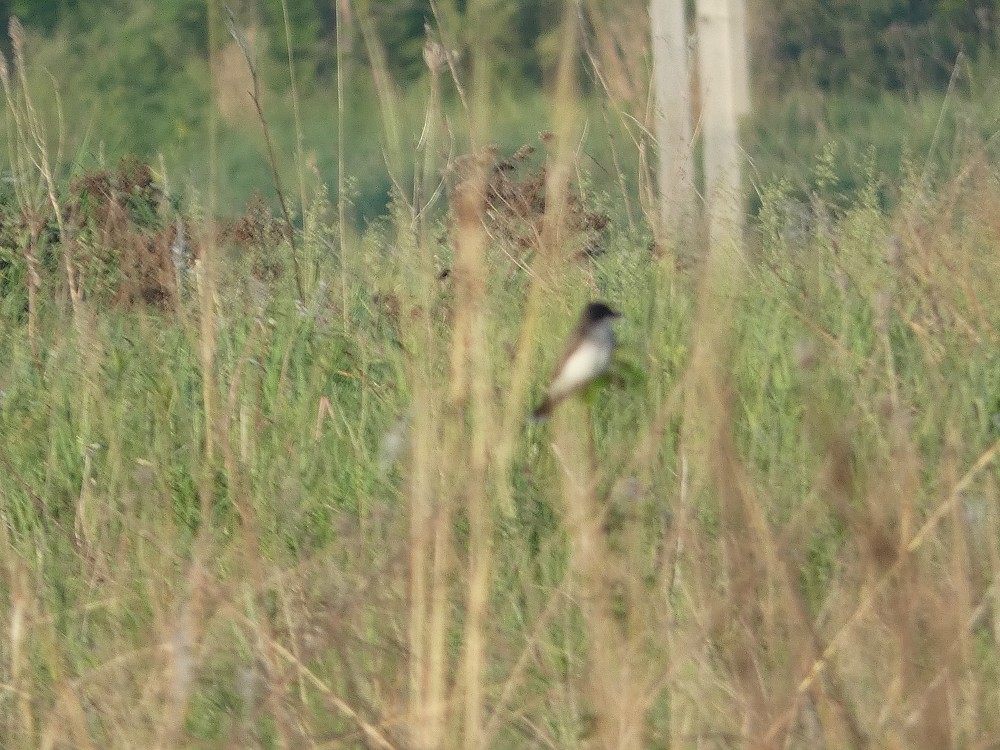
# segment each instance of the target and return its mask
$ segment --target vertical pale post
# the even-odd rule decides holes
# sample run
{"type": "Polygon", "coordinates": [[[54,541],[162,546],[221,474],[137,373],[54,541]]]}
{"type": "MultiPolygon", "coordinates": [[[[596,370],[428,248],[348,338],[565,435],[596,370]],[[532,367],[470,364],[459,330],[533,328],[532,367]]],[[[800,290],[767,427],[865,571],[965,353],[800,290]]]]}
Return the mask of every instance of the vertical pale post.
{"type": "Polygon", "coordinates": [[[749,68],[746,20],[747,0],[729,0],[731,21],[730,25],[734,95],[736,113],[739,118],[750,113],[749,68]]]}
{"type": "Polygon", "coordinates": [[[660,200],[660,228],[674,234],[690,215],[694,196],[690,89],[685,10],[685,0],[651,0],[650,7],[656,110],[656,134],[659,146],[658,185],[660,200]]]}
{"type": "Polygon", "coordinates": [[[729,249],[738,243],[742,235],[742,202],[740,194],[740,172],[737,121],[737,111],[734,81],[730,0],[698,0],[697,15],[699,74],[701,86],[702,112],[701,119],[704,143],[705,191],[708,211],[709,239],[713,249],[729,249]]]}

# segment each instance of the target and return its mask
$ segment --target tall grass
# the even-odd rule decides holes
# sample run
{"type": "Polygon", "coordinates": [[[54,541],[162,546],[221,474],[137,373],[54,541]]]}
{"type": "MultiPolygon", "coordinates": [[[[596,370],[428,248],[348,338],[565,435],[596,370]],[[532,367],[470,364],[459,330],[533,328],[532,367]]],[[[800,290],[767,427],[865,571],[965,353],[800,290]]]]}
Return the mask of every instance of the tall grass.
{"type": "MultiPolygon", "coordinates": [[[[955,170],[926,179],[918,167],[892,177],[898,207],[887,213],[880,196],[888,179],[860,160],[863,187],[850,202],[818,198],[835,165],[830,151],[815,159],[816,199],[805,202],[786,180],[765,183],[744,261],[699,246],[700,263],[679,271],[668,238],[657,244],[642,217],[614,213],[607,233],[580,229],[577,218],[625,203],[586,185],[575,69],[578,27],[570,18],[545,141],[519,160],[483,149],[459,159],[434,89],[416,154],[397,137],[399,100],[372,37],[366,39],[378,80],[388,169],[415,169],[413,182],[400,178],[391,213],[353,240],[338,210],[315,189],[298,239],[304,284],[299,286],[287,237],[263,231],[253,250],[228,250],[207,218],[194,239],[215,248],[209,278],[196,267],[165,304],[126,304],[87,285],[88,239],[109,234],[63,231],[25,235],[51,244],[2,255],[0,353],[0,705],[2,747],[622,747],[991,747],[1000,739],[996,585],[1000,549],[996,460],[1000,399],[999,191],[989,145],[970,137],[955,170]],[[551,424],[529,425],[525,419],[582,303],[600,296],[625,312],[622,342],[609,384],[558,411],[551,424]],[[70,306],[64,258],[80,265],[81,288],[70,306]]],[[[490,143],[490,70],[482,60],[468,89],[469,143],[490,143]]],[[[36,200],[10,213],[28,228],[46,193],[43,179],[36,200]]],[[[427,56],[447,84],[447,38],[427,56]]],[[[17,142],[22,167],[37,144],[17,142]]]]}

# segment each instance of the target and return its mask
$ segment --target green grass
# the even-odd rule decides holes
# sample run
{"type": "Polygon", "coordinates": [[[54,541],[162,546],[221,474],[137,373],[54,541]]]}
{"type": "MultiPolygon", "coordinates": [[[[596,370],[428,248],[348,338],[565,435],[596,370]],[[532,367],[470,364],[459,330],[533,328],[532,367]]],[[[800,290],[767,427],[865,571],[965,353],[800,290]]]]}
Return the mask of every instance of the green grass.
{"type": "MultiPolygon", "coordinates": [[[[314,272],[330,285],[304,316],[295,307],[286,248],[273,248],[284,270],[263,309],[244,292],[250,269],[237,256],[222,256],[214,310],[217,331],[211,371],[204,371],[195,295],[176,310],[95,308],[91,328],[81,334],[59,296],[42,311],[38,363],[32,360],[22,313],[9,311],[0,339],[0,455],[4,529],[2,621],[8,625],[1,732],[7,747],[34,747],[46,735],[72,745],[279,746],[306,740],[359,747],[357,724],[331,702],[332,693],[399,741],[406,725],[409,584],[416,474],[427,455],[435,512],[446,512],[445,642],[446,676],[461,665],[470,534],[468,444],[478,418],[448,405],[452,317],[462,310],[454,282],[419,281],[419,247],[389,249],[375,226],[344,263],[316,250],[314,272]],[[382,443],[401,424],[408,425],[408,447],[395,456],[382,443]],[[205,422],[204,379],[218,403],[214,424],[205,422]],[[347,273],[347,325],[335,281],[347,273]],[[414,401],[418,389],[430,389],[431,402],[414,401]]],[[[997,557],[996,470],[986,465],[921,544],[897,564],[893,545],[907,542],[996,438],[1000,367],[996,290],[986,271],[996,260],[993,226],[985,219],[937,216],[904,236],[905,258],[895,267],[884,259],[889,236],[908,209],[886,216],[875,203],[851,206],[831,227],[838,251],[823,231],[796,232],[800,210],[774,194],[754,257],[738,271],[740,292],[718,309],[700,307],[698,275],[678,275],[651,260],[643,238],[615,229],[610,254],[547,278],[530,378],[535,395],[575,310],[586,297],[603,296],[625,311],[620,359],[643,373],[604,388],[593,405],[606,574],[614,624],[637,653],[628,666],[652,708],[638,718],[647,746],[671,746],[671,737],[724,736],[740,747],[769,729],[769,712],[790,704],[811,658],[856,613],[830,663],[840,682],[813,700],[839,704],[868,740],[930,747],[916,729],[876,719],[881,710],[910,716],[941,673],[975,690],[968,717],[946,714],[942,737],[964,745],[996,736],[995,629],[968,616],[991,596],[997,557]],[[657,549],[677,566],[667,601],[657,549]],[[860,604],[869,586],[887,583],[867,610],[860,604]],[[692,356],[709,344],[718,353],[707,361],[692,356]],[[750,729],[731,713],[750,711],[750,729]],[[937,242],[960,254],[936,255],[937,242]]],[[[529,656],[507,695],[491,747],[576,746],[594,727],[590,621],[571,572],[580,559],[569,553],[575,527],[559,490],[566,436],[583,429],[584,412],[568,406],[567,420],[551,426],[515,426],[510,462],[489,468],[508,477],[514,506],[503,505],[502,478],[484,474],[492,549],[484,677],[489,706],[498,700],[519,658],[529,656]]],[[[488,430],[500,442],[505,396],[530,279],[495,246],[486,254],[485,299],[488,430]]],[[[843,725],[810,730],[798,718],[789,728],[793,746],[811,746],[809,730],[833,738],[843,725]]],[[[968,184],[953,186],[962,205],[978,195],[968,184]]]]}

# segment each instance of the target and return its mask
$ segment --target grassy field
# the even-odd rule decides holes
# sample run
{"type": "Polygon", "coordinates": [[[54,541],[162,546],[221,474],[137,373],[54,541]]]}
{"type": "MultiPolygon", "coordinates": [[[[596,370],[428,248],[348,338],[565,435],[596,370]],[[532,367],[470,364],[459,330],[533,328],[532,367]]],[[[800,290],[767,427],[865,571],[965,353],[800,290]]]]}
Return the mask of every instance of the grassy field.
{"type": "MultiPolygon", "coordinates": [[[[568,148],[577,104],[569,97],[553,102],[555,145],[495,169],[510,153],[444,161],[443,129],[432,124],[421,148],[388,155],[414,172],[384,217],[352,232],[318,183],[303,179],[308,204],[294,236],[262,206],[225,225],[206,220],[204,204],[180,215],[135,163],[66,184],[31,136],[13,143],[20,192],[7,208],[0,281],[0,742],[4,748],[271,747],[988,748],[1000,743],[998,436],[1000,432],[1000,188],[991,143],[968,130],[941,136],[952,157],[938,170],[924,153],[888,177],[864,152],[851,162],[822,145],[809,165],[810,185],[762,178],[742,252],[654,235],[631,192],[593,188],[587,156],[568,148]],[[582,304],[598,297],[622,310],[621,345],[609,381],[539,425],[526,420],[582,304]],[[198,261],[177,271],[172,261],[180,225],[198,261]],[[849,195],[834,189],[844,169],[858,181],[849,195]]],[[[16,96],[8,111],[26,128],[32,116],[16,96]]]]}

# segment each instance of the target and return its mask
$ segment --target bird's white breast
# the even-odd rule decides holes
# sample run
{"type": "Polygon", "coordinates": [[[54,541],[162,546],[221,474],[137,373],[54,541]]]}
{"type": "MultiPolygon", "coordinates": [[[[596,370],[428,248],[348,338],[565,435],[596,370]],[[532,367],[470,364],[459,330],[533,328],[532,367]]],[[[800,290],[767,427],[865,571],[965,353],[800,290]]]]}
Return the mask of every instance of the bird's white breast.
{"type": "Polygon", "coordinates": [[[610,327],[607,327],[607,341],[604,330],[596,331],[582,341],[572,354],[568,357],[549,388],[549,396],[556,399],[578,388],[603,373],[610,364],[613,346],[610,327]]]}

